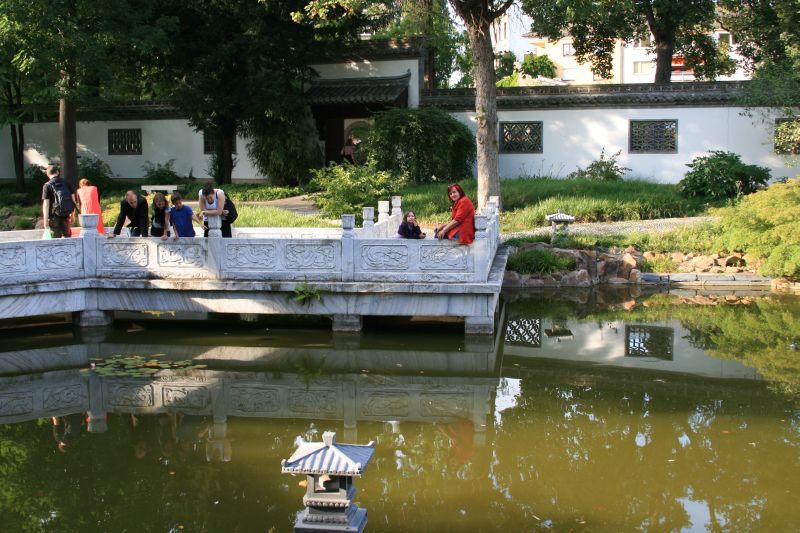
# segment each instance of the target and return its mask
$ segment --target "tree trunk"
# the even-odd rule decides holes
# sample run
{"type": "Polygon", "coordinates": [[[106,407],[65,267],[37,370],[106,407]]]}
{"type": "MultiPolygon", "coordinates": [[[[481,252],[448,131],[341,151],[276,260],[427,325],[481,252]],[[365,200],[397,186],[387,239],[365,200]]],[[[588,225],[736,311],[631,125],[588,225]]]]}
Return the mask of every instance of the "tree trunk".
{"type": "Polygon", "coordinates": [[[24,188],[24,132],[23,123],[18,124],[10,124],[10,128],[15,175],[15,180],[17,188],[21,192],[24,188]]]}
{"type": "Polygon", "coordinates": [[[656,51],[656,69],[654,82],[657,84],[665,84],[671,82],[672,67],[672,63],[674,48],[674,42],[671,40],[665,40],[661,41],[656,41],[655,45],[656,51]]]}
{"type": "Polygon", "coordinates": [[[490,35],[490,21],[485,21],[479,26],[468,26],[470,44],[474,55],[474,75],[476,95],[475,109],[476,113],[477,171],[478,184],[477,203],[478,210],[486,205],[490,196],[500,196],[498,141],[497,143],[498,125],[494,61],[494,55],[490,35]]]}
{"type": "MultiPolygon", "coordinates": [[[[15,175],[15,180],[17,188],[21,191],[24,187],[24,128],[22,123],[15,123],[9,118],[9,126],[10,132],[15,175]]],[[[19,111],[19,106],[21,103],[21,93],[17,83],[7,82],[4,88],[4,94],[9,117],[14,117],[19,111]]]]}
{"type": "Polygon", "coordinates": [[[221,149],[220,172],[220,184],[228,184],[232,183],[233,159],[233,144],[235,141],[235,137],[228,135],[224,135],[222,139],[221,149]]]}
{"type": "Polygon", "coordinates": [[[67,98],[62,97],[59,101],[59,143],[61,163],[61,172],[62,178],[72,185],[75,190],[77,187],[77,146],[76,123],[76,106],[75,102],[67,98]]]}

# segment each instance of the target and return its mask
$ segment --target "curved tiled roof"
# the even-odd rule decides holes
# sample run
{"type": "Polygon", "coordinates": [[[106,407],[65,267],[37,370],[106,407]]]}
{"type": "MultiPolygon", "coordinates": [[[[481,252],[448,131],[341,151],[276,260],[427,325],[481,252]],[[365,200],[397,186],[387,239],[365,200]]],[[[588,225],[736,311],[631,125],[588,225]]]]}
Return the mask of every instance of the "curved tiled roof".
{"type": "MultiPolygon", "coordinates": [[[[579,108],[598,107],[644,107],[689,106],[733,106],[747,82],[676,82],[668,84],[610,84],[497,88],[497,104],[499,109],[579,108]]],[[[475,89],[440,89],[442,90],[425,91],[422,96],[422,105],[433,105],[450,110],[474,110],[475,96],[475,89]]]]}
{"type": "Polygon", "coordinates": [[[335,442],[335,434],[325,433],[323,437],[323,442],[307,443],[302,443],[289,459],[282,461],[282,473],[319,475],[323,474],[353,476],[360,476],[373,456],[375,449],[374,441],[367,445],[340,444],[335,442]]]}
{"type": "Polygon", "coordinates": [[[407,71],[405,75],[390,77],[355,78],[335,79],[318,79],[313,81],[310,88],[304,93],[308,104],[315,105],[360,104],[392,103],[408,88],[411,73],[407,71]]]}

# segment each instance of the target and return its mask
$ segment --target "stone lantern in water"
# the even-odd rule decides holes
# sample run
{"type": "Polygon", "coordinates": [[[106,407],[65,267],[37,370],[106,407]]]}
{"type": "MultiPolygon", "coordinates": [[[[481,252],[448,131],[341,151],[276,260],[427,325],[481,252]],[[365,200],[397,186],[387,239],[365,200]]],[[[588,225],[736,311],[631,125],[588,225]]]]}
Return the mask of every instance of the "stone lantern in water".
{"type": "Polygon", "coordinates": [[[374,440],[366,445],[340,444],[335,441],[335,432],[324,432],[322,442],[302,443],[288,460],[282,460],[282,473],[307,475],[306,493],[302,500],[306,507],[298,517],[294,527],[294,532],[362,532],[367,522],[367,510],[358,508],[353,502],[356,490],[353,484],[353,477],[360,477],[374,454],[375,446],[374,440]]]}

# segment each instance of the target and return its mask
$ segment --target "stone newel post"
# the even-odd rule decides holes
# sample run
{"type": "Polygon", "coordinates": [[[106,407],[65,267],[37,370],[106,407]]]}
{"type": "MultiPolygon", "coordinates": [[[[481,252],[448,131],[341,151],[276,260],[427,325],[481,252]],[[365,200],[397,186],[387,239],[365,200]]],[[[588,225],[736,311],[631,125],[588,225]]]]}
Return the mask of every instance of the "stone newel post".
{"type": "Polygon", "coordinates": [[[391,216],[394,217],[398,216],[402,218],[403,214],[401,208],[401,196],[391,196],[391,203],[392,207],[391,216]]]}
{"type": "Polygon", "coordinates": [[[364,238],[369,238],[373,236],[375,223],[374,220],[374,207],[363,207],[362,212],[363,223],[362,225],[364,238]]]}
{"type": "Polygon", "coordinates": [[[389,215],[390,201],[378,201],[378,209],[379,213],[378,218],[378,222],[384,222],[389,219],[389,215]]]}
{"type": "Polygon", "coordinates": [[[209,229],[208,237],[220,238],[222,237],[221,228],[221,216],[217,215],[207,215],[207,225],[209,229]]]}

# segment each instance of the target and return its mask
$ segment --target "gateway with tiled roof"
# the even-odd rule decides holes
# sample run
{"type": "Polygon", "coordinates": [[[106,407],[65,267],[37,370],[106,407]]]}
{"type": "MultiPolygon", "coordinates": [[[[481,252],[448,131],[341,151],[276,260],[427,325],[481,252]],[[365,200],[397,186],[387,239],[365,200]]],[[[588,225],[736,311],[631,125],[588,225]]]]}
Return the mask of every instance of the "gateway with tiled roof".
{"type": "Polygon", "coordinates": [[[381,104],[406,106],[409,82],[411,75],[410,71],[403,75],[388,77],[325,79],[315,79],[305,94],[307,102],[311,105],[381,104]]]}

